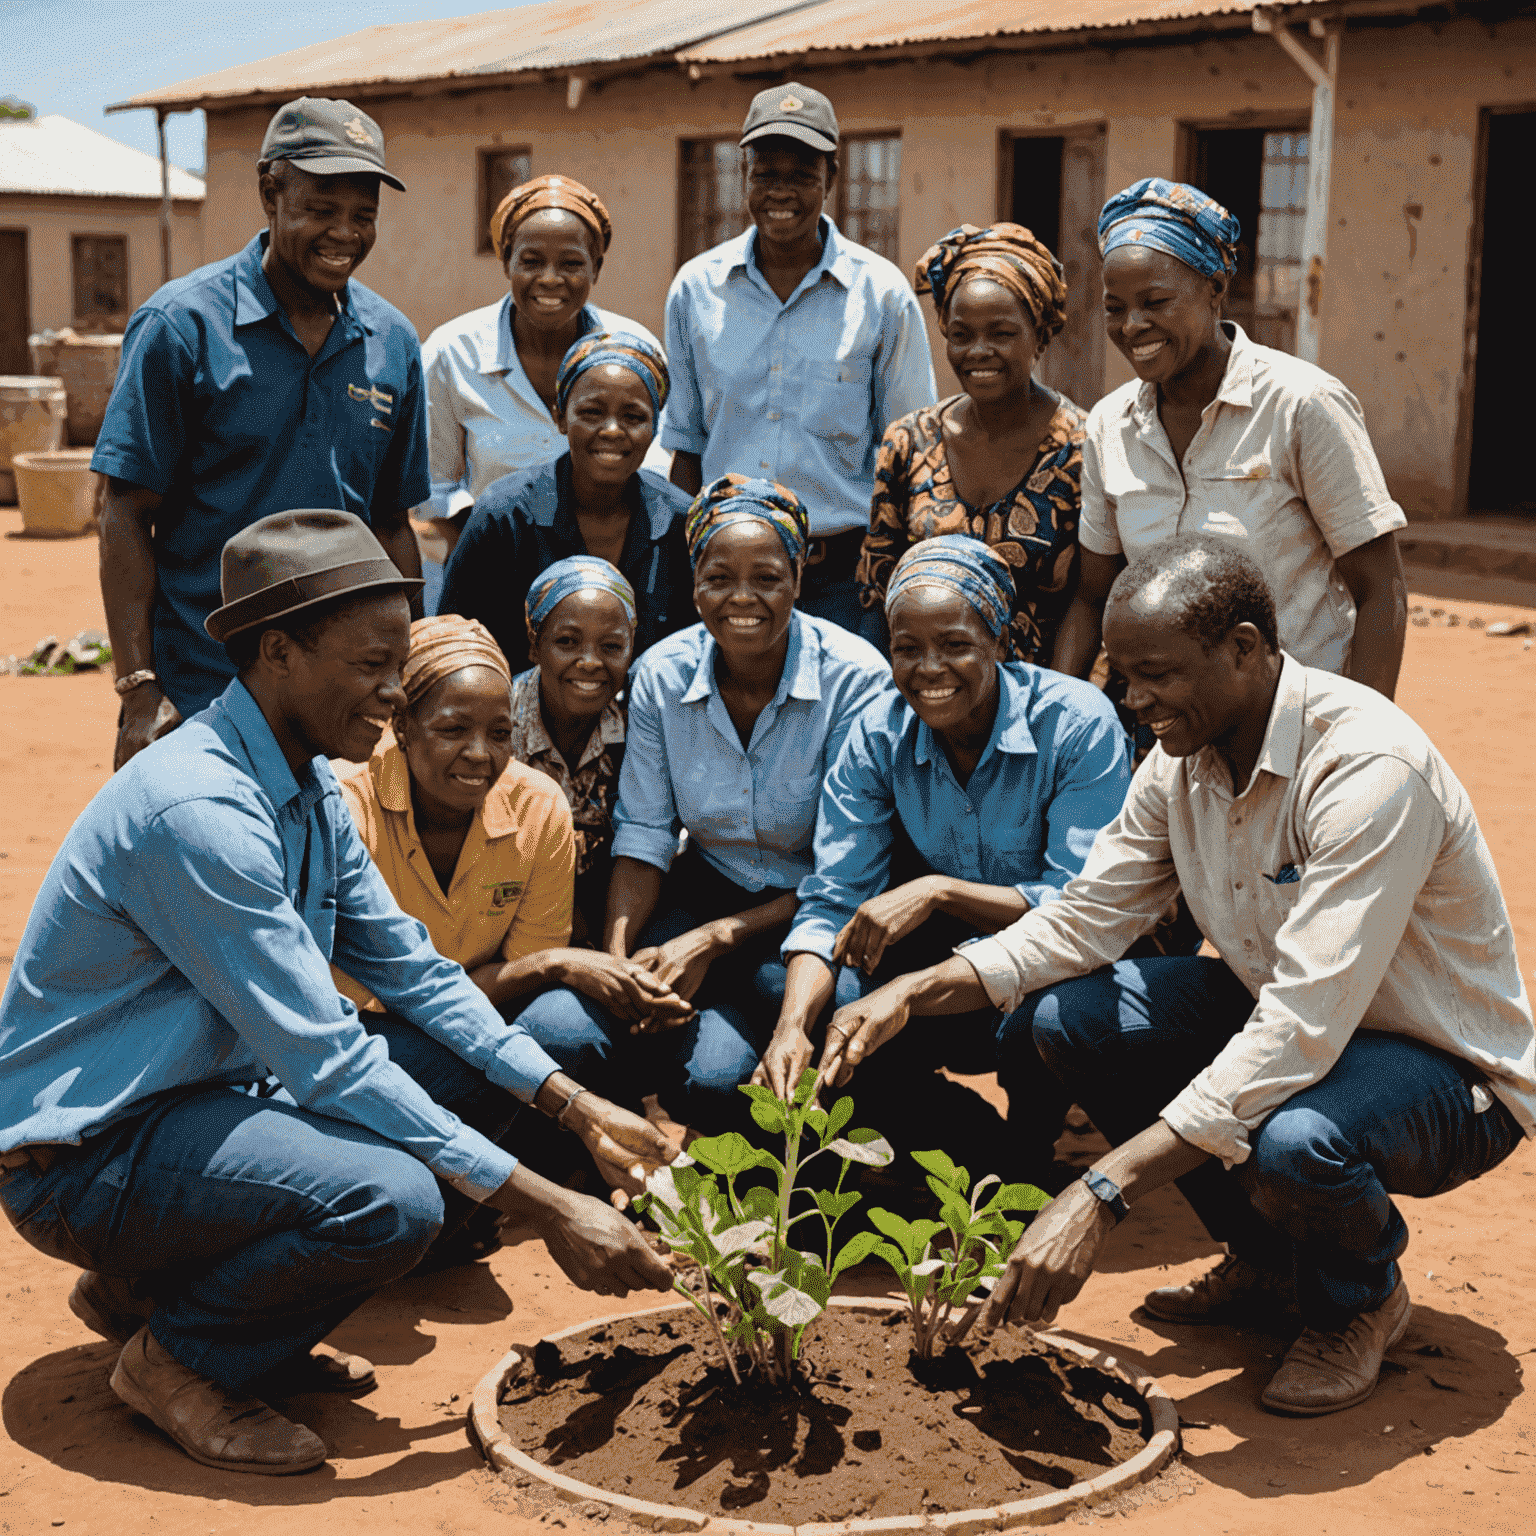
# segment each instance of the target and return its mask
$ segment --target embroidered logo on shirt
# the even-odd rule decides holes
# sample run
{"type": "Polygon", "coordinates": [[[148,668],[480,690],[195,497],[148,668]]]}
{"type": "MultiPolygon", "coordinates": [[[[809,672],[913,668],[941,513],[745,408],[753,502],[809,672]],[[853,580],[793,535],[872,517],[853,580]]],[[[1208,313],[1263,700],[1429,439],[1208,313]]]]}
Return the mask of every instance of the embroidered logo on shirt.
{"type": "Polygon", "coordinates": [[[497,909],[501,909],[512,903],[523,891],[524,881],[505,881],[490,887],[492,906],[497,909]]]}
{"type": "Polygon", "coordinates": [[[1299,882],[1301,876],[1298,867],[1294,864],[1287,864],[1274,876],[1266,874],[1263,877],[1275,885],[1285,885],[1299,882]]]}
{"type": "Polygon", "coordinates": [[[392,412],[393,404],[393,394],[376,386],[365,388],[349,383],[347,387],[350,398],[357,401],[366,401],[372,404],[376,409],[388,414],[392,412]]]}
{"type": "Polygon", "coordinates": [[[344,127],[345,134],[352,142],[360,146],[372,147],[375,143],[374,138],[359,116],[355,116],[344,127]]]}

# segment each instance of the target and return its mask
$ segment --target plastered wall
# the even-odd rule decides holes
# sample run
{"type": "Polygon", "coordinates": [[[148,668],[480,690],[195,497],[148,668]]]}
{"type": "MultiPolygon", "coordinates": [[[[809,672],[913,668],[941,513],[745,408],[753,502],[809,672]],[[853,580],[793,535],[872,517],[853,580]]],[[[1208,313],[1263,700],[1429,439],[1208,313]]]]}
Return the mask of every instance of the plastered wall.
{"type": "MultiPolygon", "coordinates": [[[[1458,514],[1466,467],[1458,458],[1458,431],[1472,399],[1464,368],[1468,261],[1472,251],[1479,111],[1536,99],[1536,21],[1488,29],[1469,22],[1350,32],[1342,45],[1322,362],[1359,394],[1394,491],[1415,518],[1458,514]]],[[[495,258],[475,254],[476,150],[496,144],[530,146],[535,173],[560,170],[595,187],[613,214],[616,236],[596,294],[600,303],[659,330],[676,248],[678,139],[733,132],[759,82],[655,72],[590,87],[576,111],[566,109],[564,85],[540,85],[453,97],[367,102],[386,133],[389,163],[411,186],[406,196],[385,192],[381,237],[362,278],[405,310],[423,333],[455,314],[498,298],[505,283],[495,258]]],[[[845,133],[899,128],[904,139],[900,261],[907,270],[933,238],[957,223],[996,217],[999,131],[1106,122],[1106,190],[1177,169],[1181,126],[1240,126],[1308,114],[1310,83],[1270,39],[1243,35],[1217,43],[1037,56],[1001,53],[969,66],[909,62],[824,71],[811,78],[834,98],[845,133]]],[[[209,260],[235,250],[260,225],[253,161],[269,112],[210,113],[205,248],[209,260]]],[[[1108,349],[1105,388],[1131,376],[1117,353],[1108,349]]],[[[953,387],[934,331],[942,389],[953,387]]]]}

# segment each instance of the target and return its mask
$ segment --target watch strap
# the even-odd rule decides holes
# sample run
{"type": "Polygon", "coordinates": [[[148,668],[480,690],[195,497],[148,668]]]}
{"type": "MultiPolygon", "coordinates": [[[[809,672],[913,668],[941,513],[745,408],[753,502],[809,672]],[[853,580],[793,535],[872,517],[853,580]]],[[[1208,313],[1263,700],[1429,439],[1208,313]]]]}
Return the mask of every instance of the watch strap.
{"type": "Polygon", "coordinates": [[[1091,1168],[1082,1175],[1081,1180],[1099,1200],[1111,1210],[1117,1224],[1125,1219],[1130,1213],[1130,1209],[1119,1187],[1107,1176],[1091,1168]]]}

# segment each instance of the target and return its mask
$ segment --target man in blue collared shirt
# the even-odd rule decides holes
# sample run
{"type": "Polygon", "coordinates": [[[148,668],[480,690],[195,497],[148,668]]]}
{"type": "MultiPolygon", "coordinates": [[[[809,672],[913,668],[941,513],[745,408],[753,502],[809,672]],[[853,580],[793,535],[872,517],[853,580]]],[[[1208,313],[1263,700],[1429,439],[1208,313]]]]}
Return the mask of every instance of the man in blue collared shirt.
{"type": "Polygon", "coordinates": [[[85,1270],[70,1305],[89,1326],[124,1345],[111,1385],[200,1462],[233,1471],[301,1472],[326,1458],[319,1438],[264,1407],[261,1397],[328,1384],[310,1349],[377,1288],[413,1268],[439,1231],[483,1204],[534,1223],[571,1279],[604,1295],[670,1285],[670,1273],[607,1204],[556,1188],[500,1147],[520,1103],[533,1103],[577,1131],[605,1169],[665,1161],[670,1149],[645,1122],[581,1090],[516,1022],[509,1026],[458,966],[435,953],[424,926],[401,912],[357,835],[326,758],[366,759],[404,695],[398,675],[409,648],[408,582],[357,517],[336,512],[271,515],[232,540],[224,556],[224,604],[206,624],[241,670],[212,706],[131,762],[99,792],[70,831],[41,886],[0,1004],[0,1207],[32,1246],[85,1270]],[[392,1010],[364,1021],[332,981],[333,960],[392,1010]],[[287,1092],[281,1099],[231,1091],[272,1078],[287,1092]]]}
{"type": "Polygon", "coordinates": [[[801,608],[859,633],[864,623],[852,575],[869,521],[876,451],[889,422],[936,399],[936,381],[922,316],[910,283],[892,263],[842,236],[822,210],[837,171],[838,124],[830,101],[818,91],[793,83],[759,93],[752,102],[741,138],[746,199],[755,227],[684,264],[673,281],[666,305],[666,348],[673,381],[661,446],[674,451],[672,481],[693,494],[727,471],[774,480],[792,488],[808,508],[813,541],[802,583],[801,608]]]}
{"type": "Polygon", "coordinates": [[[267,130],[257,171],[268,228],[237,254],[166,285],[134,314],[91,468],[110,479],[101,521],[101,583],[122,704],[114,767],[212,701],[235,675],[227,656],[203,631],[203,620],[219,603],[219,554],[229,537],[270,513],[292,507],[335,508],[368,521],[403,574],[420,576],[420,559],[407,511],[430,494],[424,391],[417,334],[400,311],[351,279],[375,243],[380,181],[404,191],[404,184],[385,169],[379,125],[345,101],[302,98],[278,110],[267,130]]]}

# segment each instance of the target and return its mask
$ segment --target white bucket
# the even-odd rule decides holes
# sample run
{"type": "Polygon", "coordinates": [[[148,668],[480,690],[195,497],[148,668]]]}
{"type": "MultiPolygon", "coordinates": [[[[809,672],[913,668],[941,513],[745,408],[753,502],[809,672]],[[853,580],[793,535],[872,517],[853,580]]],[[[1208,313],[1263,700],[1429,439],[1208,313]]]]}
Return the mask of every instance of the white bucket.
{"type": "Polygon", "coordinates": [[[24,533],[39,537],[73,537],[95,530],[98,476],[89,469],[92,449],[62,449],[54,451],[23,453],[15,455],[12,468],[16,478],[24,533]]]}
{"type": "Polygon", "coordinates": [[[53,450],[61,447],[64,441],[67,406],[65,385],[58,378],[20,375],[0,375],[0,504],[14,504],[17,499],[16,484],[10,467],[15,453],[53,450]]]}

